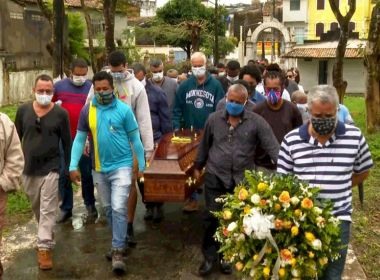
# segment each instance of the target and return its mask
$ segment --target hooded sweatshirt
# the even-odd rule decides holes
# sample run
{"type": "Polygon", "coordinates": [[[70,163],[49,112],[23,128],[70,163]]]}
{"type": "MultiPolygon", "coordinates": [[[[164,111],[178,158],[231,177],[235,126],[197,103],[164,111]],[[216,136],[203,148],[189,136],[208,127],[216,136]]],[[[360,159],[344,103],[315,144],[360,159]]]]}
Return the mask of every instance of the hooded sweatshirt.
{"type": "MultiPolygon", "coordinates": [[[[117,97],[122,101],[130,106],[131,106],[136,118],[145,152],[146,152],[147,156],[152,152],[154,148],[153,133],[148,99],[144,85],[132,74],[126,71],[127,75],[126,79],[120,82],[114,80],[114,92],[117,97]]],[[[92,86],[87,98],[86,103],[87,105],[93,98],[94,94],[94,90],[92,86]]]]}
{"type": "Polygon", "coordinates": [[[181,83],[176,92],[175,103],[173,110],[172,119],[173,127],[174,129],[185,128],[203,129],[206,121],[209,115],[216,110],[216,107],[220,99],[224,97],[225,93],[220,82],[207,73],[207,78],[203,84],[199,84],[193,75],[189,77],[189,79],[181,83]]]}

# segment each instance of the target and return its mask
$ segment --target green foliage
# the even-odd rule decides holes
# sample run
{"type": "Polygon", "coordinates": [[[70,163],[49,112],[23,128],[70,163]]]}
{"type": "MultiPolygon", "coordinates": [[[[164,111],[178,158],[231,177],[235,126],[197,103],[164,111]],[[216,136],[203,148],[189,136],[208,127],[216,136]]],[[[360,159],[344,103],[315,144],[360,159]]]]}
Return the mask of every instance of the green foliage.
{"type": "Polygon", "coordinates": [[[133,65],[131,64],[135,62],[141,61],[142,55],[140,51],[136,46],[134,41],[133,38],[135,38],[135,31],[131,29],[127,29],[123,31],[123,38],[121,39],[125,40],[126,44],[122,46],[122,50],[124,51],[127,58],[127,61],[129,65],[133,65]]]}
{"type": "Polygon", "coordinates": [[[10,193],[8,196],[8,201],[6,211],[8,215],[26,213],[30,212],[31,208],[31,205],[26,195],[23,191],[17,191],[19,192],[10,193]]]}
{"type": "Polygon", "coordinates": [[[80,57],[88,60],[89,59],[89,55],[87,50],[86,49],[84,44],[85,40],[84,36],[85,24],[84,20],[81,14],[77,12],[73,13],[69,12],[71,13],[68,13],[68,34],[70,54],[74,57],[80,57]]]}

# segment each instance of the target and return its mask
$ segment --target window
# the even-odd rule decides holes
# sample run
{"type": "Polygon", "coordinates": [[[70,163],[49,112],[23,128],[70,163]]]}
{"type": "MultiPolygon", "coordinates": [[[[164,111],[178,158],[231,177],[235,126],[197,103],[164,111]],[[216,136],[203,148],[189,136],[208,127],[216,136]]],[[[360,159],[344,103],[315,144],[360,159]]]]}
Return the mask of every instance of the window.
{"type": "Polygon", "coordinates": [[[317,10],[324,10],[325,6],[325,0],[317,0],[317,10]]]}
{"type": "Polygon", "coordinates": [[[356,26],[355,22],[351,22],[350,21],[349,26],[348,28],[349,32],[353,32],[355,30],[356,26]]]}
{"type": "Polygon", "coordinates": [[[322,23],[317,23],[316,26],[316,37],[320,37],[324,32],[324,24],[322,23]]]}
{"type": "Polygon", "coordinates": [[[296,27],[295,30],[295,39],[297,44],[302,44],[304,43],[305,35],[305,29],[302,27],[296,27]]]}
{"type": "Polygon", "coordinates": [[[17,19],[21,20],[25,17],[23,17],[23,13],[11,12],[10,13],[10,18],[13,19],[17,19]]]}
{"type": "Polygon", "coordinates": [[[44,19],[41,15],[33,14],[32,13],[31,19],[34,21],[43,21],[44,19]]]}
{"type": "Polygon", "coordinates": [[[292,11],[296,11],[300,10],[300,0],[290,0],[290,10],[292,11]]]}
{"type": "Polygon", "coordinates": [[[334,22],[330,24],[330,30],[332,31],[336,31],[339,27],[338,23],[334,22]]]}
{"type": "Polygon", "coordinates": [[[91,19],[91,23],[94,34],[98,34],[103,32],[105,30],[104,25],[104,21],[103,21],[99,19],[91,19]]]}

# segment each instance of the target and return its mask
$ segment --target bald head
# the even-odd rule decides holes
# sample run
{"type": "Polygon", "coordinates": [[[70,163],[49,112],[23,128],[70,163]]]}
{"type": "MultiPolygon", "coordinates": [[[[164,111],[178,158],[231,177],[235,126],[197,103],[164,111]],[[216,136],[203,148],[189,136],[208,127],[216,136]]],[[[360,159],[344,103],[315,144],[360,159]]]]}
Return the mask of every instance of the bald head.
{"type": "Polygon", "coordinates": [[[241,104],[245,104],[248,98],[248,92],[246,88],[243,85],[239,84],[234,84],[230,86],[227,93],[227,101],[241,104]]]}
{"type": "Polygon", "coordinates": [[[204,53],[200,52],[196,52],[191,55],[191,62],[193,66],[197,66],[199,65],[194,65],[194,63],[195,61],[195,64],[199,64],[199,62],[202,63],[203,61],[203,65],[206,65],[207,61],[207,59],[204,53]]]}

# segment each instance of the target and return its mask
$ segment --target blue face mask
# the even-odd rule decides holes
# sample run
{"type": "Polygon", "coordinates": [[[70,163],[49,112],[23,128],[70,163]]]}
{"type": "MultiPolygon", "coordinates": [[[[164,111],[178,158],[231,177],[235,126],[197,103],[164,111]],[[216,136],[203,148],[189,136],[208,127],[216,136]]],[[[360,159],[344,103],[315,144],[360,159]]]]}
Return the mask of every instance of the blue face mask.
{"type": "Polygon", "coordinates": [[[226,104],[226,109],[229,115],[232,116],[238,116],[243,112],[245,104],[238,104],[233,102],[227,101],[226,104]]]}
{"type": "Polygon", "coordinates": [[[111,72],[111,74],[113,77],[115,81],[122,81],[126,79],[127,75],[125,72],[111,72]]]}

